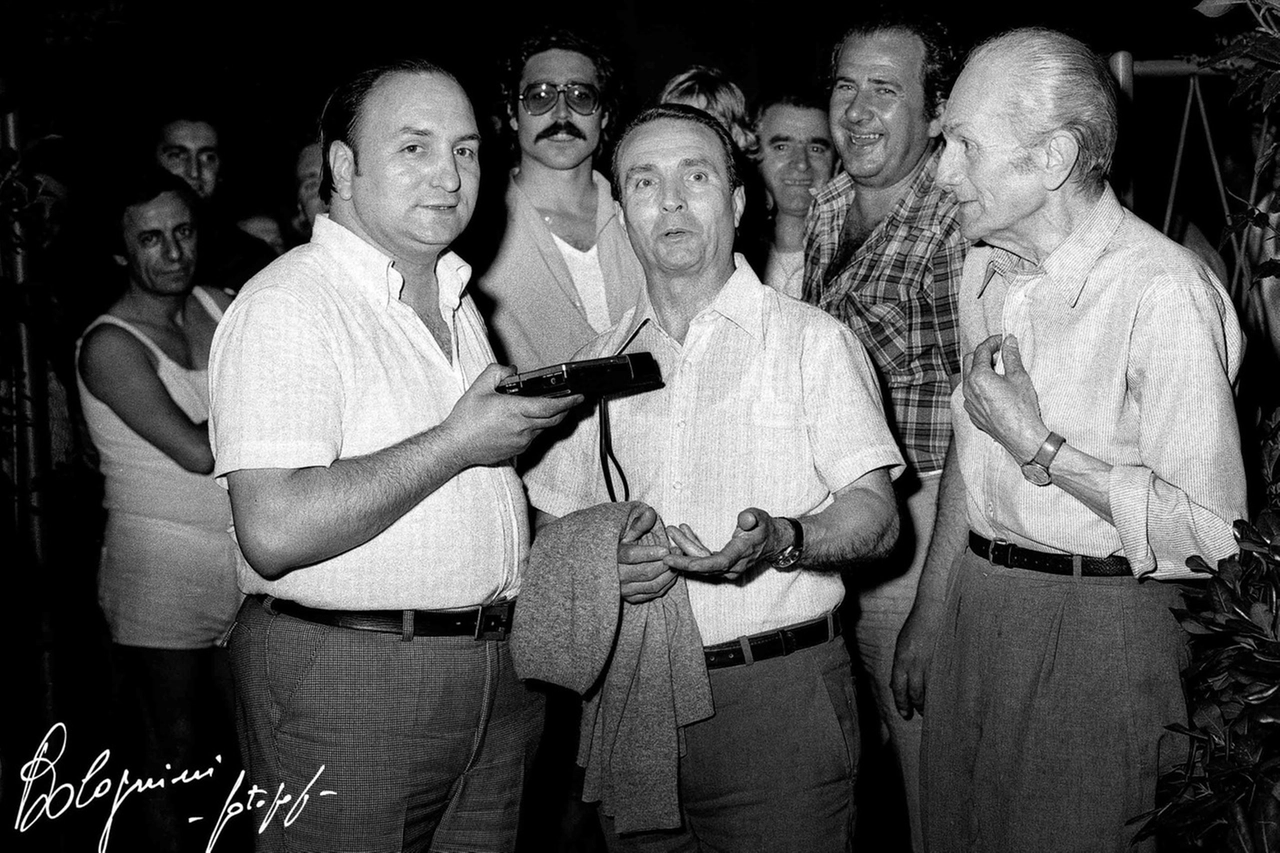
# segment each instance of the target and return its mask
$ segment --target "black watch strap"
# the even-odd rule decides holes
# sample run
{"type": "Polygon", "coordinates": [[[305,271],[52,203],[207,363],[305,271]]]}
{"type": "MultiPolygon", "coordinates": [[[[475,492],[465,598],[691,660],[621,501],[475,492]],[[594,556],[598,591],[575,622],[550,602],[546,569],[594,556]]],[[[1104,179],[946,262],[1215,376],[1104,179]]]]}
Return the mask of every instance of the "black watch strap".
{"type": "Polygon", "coordinates": [[[789,517],[783,517],[778,520],[787,522],[791,526],[793,534],[793,542],[770,558],[769,565],[776,569],[786,569],[796,564],[802,558],[804,549],[804,540],[803,527],[797,519],[789,517]]]}

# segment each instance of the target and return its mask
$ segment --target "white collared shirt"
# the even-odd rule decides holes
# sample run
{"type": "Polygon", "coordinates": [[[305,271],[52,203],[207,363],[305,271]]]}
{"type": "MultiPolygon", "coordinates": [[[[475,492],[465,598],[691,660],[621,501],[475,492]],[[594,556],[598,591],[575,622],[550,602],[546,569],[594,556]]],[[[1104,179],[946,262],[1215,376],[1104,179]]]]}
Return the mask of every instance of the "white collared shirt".
{"type": "MultiPolygon", "coordinates": [[[[473,380],[493,359],[483,324],[470,298],[463,294],[471,268],[451,252],[441,255],[436,266],[441,314],[451,331],[453,351],[447,357],[418,315],[399,299],[404,280],[386,254],[322,214],[316,221],[311,242],[284,255],[252,279],[233,303],[214,338],[210,363],[211,404],[210,434],[219,478],[238,469],[326,467],[336,460],[374,453],[441,423],[473,380]]],[[[350,609],[441,609],[474,605],[515,594],[528,545],[527,508],[519,480],[510,464],[471,468],[454,477],[372,540],[337,556],[268,582],[241,559],[239,578],[245,593],[264,593],[318,607],[350,609]]]]}
{"type": "Polygon", "coordinates": [[[1231,522],[1245,514],[1245,485],[1232,388],[1241,360],[1242,336],[1229,297],[1202,261],[1121,207],[1110,188],[1039,267],[1030,267],[1001,249],[978,247],[966,259],[960,294],[961,350],[967,354],[990,335],[1015,335],[1046,426],[1076,448],[1113,466],[1107,490],[1113,524],[1055,485],[1036,487],[1022,477],[1020,462],[974,425],[964,407],[964,387],[959,384],[951,397],[955,445],[967,492],[969,523],[978,534],[1038,550],[1094,556],[1121,555],[1128,559],[1136,576],[1152,573],[1158,578],[1187,578],[1186,558],[1200,554],[1211,564],[1235,551],[1231,522]]]}
{"type": "MultiPolygon", "coordinates": [[[[740,511],[754,505],[776,516],[799,516],[819,511],[831,503],[835,492],[879,467],[900,473],[904,462],[885,421],[878,384],[865,350],[845,326],[818,309],[783,296],[762,284],[740,255],[736,270],[710,305],[693,318],[682,346],[659,327],[646,293],[615,327],[578,352],[579,359],[612,354],[648,318],[627,352],[650,351],[660,366],[664,388],[609,401],[614,451],[630,485],[631,498],[652,505],[668,525],[689,524],[706,546],[716,551],[728,541],[740,511]]],[[[763,570],[730,583],[689,577],[690,602],[704,643],[713,644],[819,617],[839,606],[845,589],[839,572],[763,570]]],[[[598,460],[598,423],[594,414],[554,447],[526,477],[532,504],[557,517],[608,499],[598,460]]]]}

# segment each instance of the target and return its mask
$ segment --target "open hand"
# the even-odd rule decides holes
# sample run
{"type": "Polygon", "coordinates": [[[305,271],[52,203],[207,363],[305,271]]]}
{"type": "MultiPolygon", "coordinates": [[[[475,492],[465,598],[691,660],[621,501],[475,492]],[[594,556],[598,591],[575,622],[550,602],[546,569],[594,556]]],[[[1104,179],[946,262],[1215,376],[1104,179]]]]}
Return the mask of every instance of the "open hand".
{"type": "Polygon", "coordinates": [[[716,552],[710,551],[686,523],[678,527],[668,526],[667,533],[678,552],[673,552],[664,558],[664,564],[677,571],[722,577],[727,580],[736,579],[765,560],[773,526],[772,516],[760,509],[748,507],[737,515],[737,525],[730,539],[722,549],[716,552]]]}

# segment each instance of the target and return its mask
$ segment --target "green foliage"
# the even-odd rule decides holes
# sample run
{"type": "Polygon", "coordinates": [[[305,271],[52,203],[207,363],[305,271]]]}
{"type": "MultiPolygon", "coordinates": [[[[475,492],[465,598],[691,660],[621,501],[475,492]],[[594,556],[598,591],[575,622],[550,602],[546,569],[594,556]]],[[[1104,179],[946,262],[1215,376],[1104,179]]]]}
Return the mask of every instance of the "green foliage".
{"type": "MultiPolygon", "coordinates": [[[[1273,132],[1264,132],[1254,167],[1254,180],[1247,199],[1231,194],[1243,205],[1243,209],[1233,212],[1220,244],[1220,251],[1234,236],[1239,237],[1251,228],[1262,231],[1270,241],[1276,237],[1269,215],[1258,206],[1259,177],[1273,169],[1277,148],[1273,131],[1277,123],[1272,111],[1280,99],[1280,0],[1203,0],[1195,9],[1208,17],[1217,18],[1238,7],[1252,13],[1255,27],[1231,38],[1218,54],[1201,63],[1205,67],[1228,74],[1236,83],[1233,98],[1244,101],[1258,113],[1264,128],[1273,132]]],[[[1256,282],[1276,274],[1275,268],[1262,264],[1248,271],[1247,280],[1256,282]]]]}
{"type": "Polygon", "coordinates": [[[1280,851],[1280,574],[1280,508],[1262,511],[1254,526],[1239,520],[1234,529],[1240,552],[1219,562],[1216,572],[1198,557],[1188,560],[1188,567],[1212,574],[1204,588],[1187,591],[1185,609],[1173,611],[1190,636],[1191,662],[1185,672],[1192,725],[1168,727],[1190,739],[1187,762],[1160,778],[1157,809],[1134,820],[1145,821],[1135,840],[1159,836],[1162,850],[1221,850],[1245,853],[1280,851]]]}

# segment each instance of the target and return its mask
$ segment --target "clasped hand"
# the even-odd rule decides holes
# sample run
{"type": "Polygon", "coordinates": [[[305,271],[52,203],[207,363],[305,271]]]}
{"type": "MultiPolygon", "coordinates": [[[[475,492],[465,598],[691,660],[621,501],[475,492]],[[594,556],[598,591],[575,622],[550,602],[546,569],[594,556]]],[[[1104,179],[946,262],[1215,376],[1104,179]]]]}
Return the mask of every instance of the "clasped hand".
{"type": "Polygon", "coordinates": [[[975,426],[998,442],[1019,462],[1025,462],[1033,456],[1048,432],[1040,413],[1037,393],[1022,361],[1016,337],[993,335],[979,344],[972,353],[965,356],[963,366],[963,387],[966,412],[975,426]],[[995,367],[997,354],[1002,356],[1004,375],[997,373],[995,367]]]}

